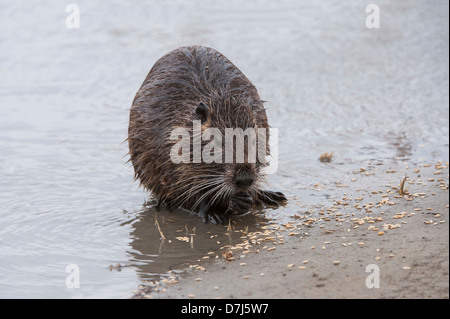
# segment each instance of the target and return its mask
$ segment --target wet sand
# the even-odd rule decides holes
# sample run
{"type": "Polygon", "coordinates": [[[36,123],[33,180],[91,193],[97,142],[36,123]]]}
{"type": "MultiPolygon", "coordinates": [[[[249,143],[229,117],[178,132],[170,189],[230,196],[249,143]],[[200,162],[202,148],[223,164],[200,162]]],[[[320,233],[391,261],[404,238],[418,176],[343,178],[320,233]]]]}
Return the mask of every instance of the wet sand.
{"type": "MultiPolygon", "coordinates": [[[[449,223],[448,162],[427,165],[388,167],[380,166],[349,173],[349,184],[342,183],[333,188],[333,204],[313,212],[297,204],[294,198],[284,210],[298,206],[298,212],[287,222],[282,222],[277,231],[272,228],[270,237],[277,240],[264,241],[248,250],[233,250],[235,260],[227,261],[223,258],[200,264],[206,269],[189,271],[153,288],[141,289],[134,298],[334,298],[449,298],[449,223]],[[405,184],[408,195],[399,197],[397,186],[401,183],[391,183],[406,173],[410,176],[405,184]],[[373,284],[374,267],[366,270],[367,265],[375,265],[379,271],[379,288],[367,288],[366,280],[373,284]]],[[[322,188],[315,186],[319,192],[325,191],[326,187],[322,188]]]]}

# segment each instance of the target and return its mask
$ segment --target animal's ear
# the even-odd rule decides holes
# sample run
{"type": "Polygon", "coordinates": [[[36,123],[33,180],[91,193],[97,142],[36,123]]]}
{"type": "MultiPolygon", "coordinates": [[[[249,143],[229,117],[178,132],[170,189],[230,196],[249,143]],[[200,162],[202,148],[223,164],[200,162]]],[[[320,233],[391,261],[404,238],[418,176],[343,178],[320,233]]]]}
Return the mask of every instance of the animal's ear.
{"type": "Polygon", "coordinates": [[[197,106],[196,111],[196,113],[200,118],[203,122],[204,121],[206,120],[208,116],[209,110],[207,106],[207,105],[202,102],[197,106]]]}

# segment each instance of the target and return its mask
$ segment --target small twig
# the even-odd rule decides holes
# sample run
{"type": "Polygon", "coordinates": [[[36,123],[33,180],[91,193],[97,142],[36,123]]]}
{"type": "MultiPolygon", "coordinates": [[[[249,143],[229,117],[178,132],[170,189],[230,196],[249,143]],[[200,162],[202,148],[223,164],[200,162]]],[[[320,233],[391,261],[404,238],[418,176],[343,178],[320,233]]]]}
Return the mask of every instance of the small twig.
{"type": "Polygon", "coordinates": [[[229,218],[229,222],[227,227],[227,231],[230,232],[232,231],[231,224],[231,218],[229,218]]]}
{"type": "Polygon", "coordinates": [[[159,232],[163,240],[166,240],[166,238],[161,229],[157,218],[157,212],[155,215],[155,222],[157,226],[159,232]]]}
{"type": "MultiPolygon", "coordinates": [[[[192,250],[194,247],[194,236],[196,236],[196,227],[194,227],[190,233],[190,243],[192,250]]],[[[186,225],[186,230],[187,228],[187,223],[186,225]]]]}
{"type": "Polygon", "coordinates": [[[190,244],[192,250],[194,247],[194,238],[195,234],[190,234],[191,238],[190,236],[190,244]]]}
{"type": "Polygon", "coordinates": [[[399,194],[402,195],[406,195],[407,193],[407,188],[406,190],[404,189],[405,183],[408,178],[409,177],[405,174],[404,178],[400,181],[399,194]]]}

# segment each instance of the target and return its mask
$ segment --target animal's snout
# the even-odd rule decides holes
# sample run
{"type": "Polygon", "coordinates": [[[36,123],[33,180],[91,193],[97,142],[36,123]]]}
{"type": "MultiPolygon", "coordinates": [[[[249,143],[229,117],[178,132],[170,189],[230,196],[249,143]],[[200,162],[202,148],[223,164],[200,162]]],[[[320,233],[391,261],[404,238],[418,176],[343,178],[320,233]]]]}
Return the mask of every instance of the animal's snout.
{"type": "Polygon", "coordinates": [[[250,187],[253,183],[254,182],[254,178],[253,176],[243,175],[245,176],[240,176],[236,177],[235,184],[237,188],[246,188],[250,187]]]}

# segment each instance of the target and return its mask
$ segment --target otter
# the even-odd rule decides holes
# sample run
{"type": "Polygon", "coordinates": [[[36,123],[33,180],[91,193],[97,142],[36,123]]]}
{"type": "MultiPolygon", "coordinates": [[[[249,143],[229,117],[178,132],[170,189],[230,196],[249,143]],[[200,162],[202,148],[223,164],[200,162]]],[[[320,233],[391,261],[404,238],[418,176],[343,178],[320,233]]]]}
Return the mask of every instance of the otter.
{"type": "MultiPolygon", "coordinates": [[[[128,132],[129,154],[135,173],[135,179],[157,199],[157,207],[164,205],[170,210],[174,208],[182,208],[199,215],[203,222],[224,223],[230,215],[237,215],[247,213],[253,208],[261,205],[275,207],[286,204],[287,200],[283,193],[263,189],[262,184],[266,182],[262,169],[268,164],[259,158],[255,161],[249,161],[248,147],[244,147],[245,160],[240,162],[223,163],[219,152],[218,162],[192,161],[194,155],[192,151],[188,154],[188,162],[175,163],[171,158],[171,152],[178,141],[170,138],[175,128],[184,128],[192,134],[195,123],[199,123],[199,129],[203,132],[209,128],[216,128],[223,133],[226,128],[255,129],[269,129],[268,121],[263,103],[255,87],[239,69],[223,55],[212,48],[201,46],[185,46],[174,50],[161,57],[153,66],[135,96],[130,111],[128,132]]],[[[265,148],[263,152],[265,156],[271,155],[268,144],[269,134],[265,135],[265,148]]],[[[203,147],[207,141],[201,140],[203,147]]]]}

